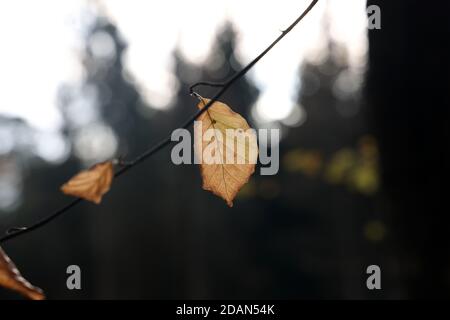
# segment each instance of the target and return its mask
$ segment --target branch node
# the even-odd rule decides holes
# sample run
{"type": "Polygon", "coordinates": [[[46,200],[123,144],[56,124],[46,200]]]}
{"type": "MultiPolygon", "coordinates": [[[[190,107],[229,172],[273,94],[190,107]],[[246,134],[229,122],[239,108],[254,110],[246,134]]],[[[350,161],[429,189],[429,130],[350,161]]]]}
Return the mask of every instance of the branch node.
{"type": "Polygon", "coordinates": [[[117,158],[112,160],[112,163],[121,167],[128,167],[133,166],[133,161],[128,161],[124,160],[125,156],[126,155],[122,155],[117,158]]]}
{"type": "Polygon", "coordinates": [[[203,97],[201,95],[194,91],[193,91],[189,94],[192,96],[196,98],[200,101],[203,101],[203,97]]]}

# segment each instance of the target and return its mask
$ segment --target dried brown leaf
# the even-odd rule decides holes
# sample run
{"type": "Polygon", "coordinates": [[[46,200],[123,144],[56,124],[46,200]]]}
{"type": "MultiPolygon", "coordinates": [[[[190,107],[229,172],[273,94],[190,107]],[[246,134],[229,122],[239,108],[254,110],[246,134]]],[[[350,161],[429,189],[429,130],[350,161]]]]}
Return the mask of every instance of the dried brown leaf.
{"type": "Polygon", "coordinates": [[[0,246],[0,286],[17,292],[21,294],[29,299],[36,300],[41,300],[46,299],[41,289],[33,286],[25,279],[21,275],[19,271],[11,260],[2,249],[0,246]]]}
{"type": "Polygon", "coordinates": [[[88,170],[82,171],[73,177],[61,187],[61,191],[66,194],[78,197],[98,204],[101,202],[103,195],[109,191],[114,176],[113,165],[111,161],[100,163],[95,165],[88,170]]]}
{"type": "MultiPolygon", "coordinates": [[[[245,133],[247,129],[251,129],[246,120],[239,114],[233,111],[230,107],[223,103],[217,101],[205,112],[200,115],[197,120],[202,122],[202,132],[201,136],[195,134],[195,141],[197,150],[204,150],[212,144],[217,144],[212,147],[219,151],[218,160],[214,163],[205,163],[204,158],[200,165],[200,169],[203,182],[203,189],[210,191],[222,198],[227,202],[228,206],[233,207],[233,200],[239,191],[248,181],[250,177],[254,172],[258,149],[256,139],[256,134],[251,133],[250,138],[243,141],[231,136],[225,131],[228,129],[240,130],[245,133]],[[213,137],[210,141],[204,141],[203,136],[207,129],[215,129],[220,131],[221,135],[213,137]],[[227,153],[233,156],[234,162],[227,161],[227,153]],[[234,148],[229,148],[228,141],[233,141],[234,148]],[[238,152],[241,146],[245,151],[244,155],[238,152]],[[239,164],[238,157],[243,163],[239,164]]],[[[203,98],[197,107],[201,109],[211,100],[203,98]]]]}

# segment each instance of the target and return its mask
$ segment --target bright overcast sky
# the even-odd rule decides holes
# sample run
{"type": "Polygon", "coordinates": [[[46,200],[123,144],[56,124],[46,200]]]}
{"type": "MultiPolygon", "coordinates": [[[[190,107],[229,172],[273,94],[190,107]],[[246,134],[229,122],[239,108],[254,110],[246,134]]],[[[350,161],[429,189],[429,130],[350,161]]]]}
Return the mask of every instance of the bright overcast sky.
{"type": "MultiPolygon", "coordinates": [[[[22,117],[34,127],[47,132],[57,131],[63,122],[55,103],[59,86],[65,83],[76,83],[83,80],[83,71],[79,60],[84,34],[95,12],[106,14],[117,26],[129,45],[125,63],[127,69],[135,78],[144,97],[156,107],[164,108],[173,95],[172,59],[171,54],[175,46],[179,46],[186,59],[199,64],[207,56],[218,27],[222,26],[226,19],[231,20],[239,32],[238,53],[242,63],[247,63],[271,42],[290,23],[306,8],[311,0],[255,1],[229,0],[167,0],[161,1],[135,0],[131,1],[121,0],[88,1],[84,0],[12,0],[0,2],[0,38],[2,42],[0,61],[0,114],[22,117]]],[[[361,63],[367,50],[365,4],[366,0],[321,0],[308,17],[266,57],[256,65],[251,75],[263,92],[257,104],[259,115],[268,120],[282,119],[290,114],[295,103],[294,89],[297,84],[298,68],[300,62],[308,56],[317,57],[324,44],[322,22],[327,12],[332,36],[347,45],[352,63],[356,66],[361,63]]]]}

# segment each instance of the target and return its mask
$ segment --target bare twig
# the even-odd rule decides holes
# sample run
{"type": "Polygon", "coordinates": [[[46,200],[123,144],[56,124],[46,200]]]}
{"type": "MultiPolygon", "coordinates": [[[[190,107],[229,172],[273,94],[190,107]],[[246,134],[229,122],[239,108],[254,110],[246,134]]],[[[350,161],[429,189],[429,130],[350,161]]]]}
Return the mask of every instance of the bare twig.
{"type": "MultiPolygon", "coordinates": [[[[281,40],[312,10],[319,0],[313,0],[310,4],[300,16],[285,30],[270,45],[245,67],[225,83],[217,83],[199,82],[190,87],[190,93],[193,93],[193,89],[197,86],[202,85],[217,87],[222,87],[210,100],[205,106],[205,107],[199,110],[184,122],[180,127],[185,128],[189,127],[199,116],[210,108],[235,82],[241,78],[260,60],[281,40]]],[[[83,201],[82,199],[77,198],[53,213],[34,224],[28,227],[10,228],[6,235],[0,238],[0,243],[2,243],[37,229],[45,225],[68,211],[83,201]]],[[[148,149],[132,161],[128,162],[115,173],[115,177],[119,177],[129,170],[150,157],[151,156],[171,143],[171,133],[169,135],[148,149]]]]}

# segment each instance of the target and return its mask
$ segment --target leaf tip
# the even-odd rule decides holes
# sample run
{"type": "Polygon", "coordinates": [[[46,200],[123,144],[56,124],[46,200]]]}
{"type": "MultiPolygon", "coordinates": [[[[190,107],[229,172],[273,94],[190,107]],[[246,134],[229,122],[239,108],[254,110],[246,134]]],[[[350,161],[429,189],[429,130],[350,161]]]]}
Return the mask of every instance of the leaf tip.
{"type": "Polygon", "coordinates": [[[34,287],[34,291],[30,292],[28,296],[31,300],[42,301],[42,300],[46,300],[46,297],[42,290],[39,288],[34,287]]]}
{"type": "Polygon", "coordinates": [[[25,297],[32,300],[44,300],[45,296],[43,292],[40,288],[34,286],[25,279],[12,261],[2,249],[0,246],[0,286],[1,286],[19,293],[25,297]]]}

